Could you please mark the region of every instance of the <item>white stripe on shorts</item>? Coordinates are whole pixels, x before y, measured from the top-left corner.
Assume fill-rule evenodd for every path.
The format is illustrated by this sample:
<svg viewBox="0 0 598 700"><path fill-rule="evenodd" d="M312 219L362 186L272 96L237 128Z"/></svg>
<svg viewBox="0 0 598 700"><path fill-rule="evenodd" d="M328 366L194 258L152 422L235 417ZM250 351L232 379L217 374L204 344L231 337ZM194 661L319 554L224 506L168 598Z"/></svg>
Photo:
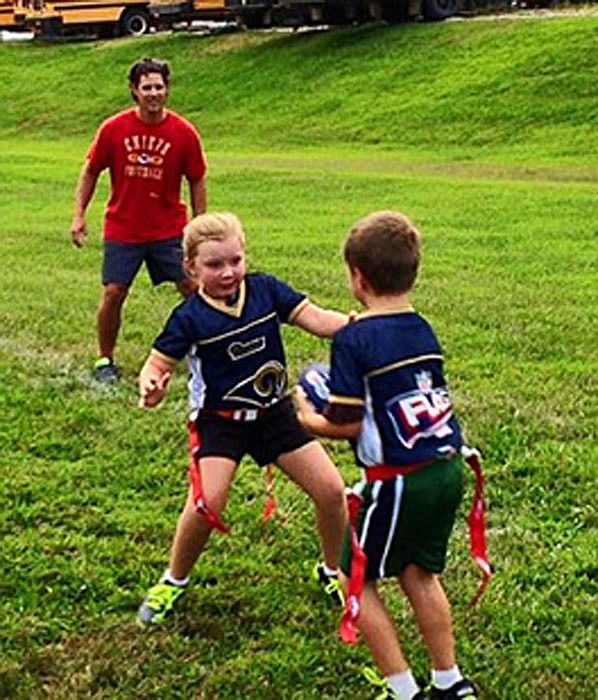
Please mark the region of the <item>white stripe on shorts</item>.
<svg viewBox="0 0 598 700"><path fill-rule="evenodd" d="M364 518L360 540L360 545L364 550L369 528L370 522L374 512L378 504L377 501L377 497L382 486L382 482L375 482L371 491L371 498L372 500Z"/></svg>
<svg viewBox="0 0 598 700"><path fill-rule="evenodd" d="M390 526L387 536L383 554L381 559L379 571L379 576L384 578L387 557L392 543L398 520L404 484L404 476L399 476L394 479L394 490L393 507Z"/></svg>

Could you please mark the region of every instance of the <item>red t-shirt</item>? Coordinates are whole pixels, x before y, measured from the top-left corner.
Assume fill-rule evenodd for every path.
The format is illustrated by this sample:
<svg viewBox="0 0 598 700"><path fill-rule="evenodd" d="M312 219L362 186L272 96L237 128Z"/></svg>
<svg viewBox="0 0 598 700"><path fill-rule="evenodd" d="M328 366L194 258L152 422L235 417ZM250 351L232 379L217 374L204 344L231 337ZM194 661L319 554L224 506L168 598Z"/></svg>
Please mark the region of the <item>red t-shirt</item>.
<svg viewBox="0 0 598 700"><path fill-rule="evenodd" d="M187 220L186 206L181 199L181 184L183 176L194 182L204 177L207 166L198 132L193 125L175 112L167 111L165 119L158 124L148 124L140 120L134 108L119 113L105 120L98 130L87 156L90 170L96 174L108 167L111 180L111 195L105 212L104 227L104 239L127 243L138 243L179 237Z"/></svg>

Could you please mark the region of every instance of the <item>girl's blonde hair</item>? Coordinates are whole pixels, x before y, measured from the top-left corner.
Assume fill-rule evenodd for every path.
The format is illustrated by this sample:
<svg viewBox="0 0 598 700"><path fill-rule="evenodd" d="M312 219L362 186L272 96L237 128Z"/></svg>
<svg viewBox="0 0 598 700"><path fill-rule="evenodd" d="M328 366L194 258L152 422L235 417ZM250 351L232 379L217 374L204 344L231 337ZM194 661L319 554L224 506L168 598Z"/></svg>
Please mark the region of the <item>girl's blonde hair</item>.
<svg viewBox="0 0 598 700"><path fill-rule="evenodd" d="M218 213L202 214L195 217L186 225L183 231L184 235L183 242L185 258L189 260L196 256L201 243L208 241L223 241L235 236L239 239L243 247L245 246L245 235L239 218L234 214L227 212Z"/></svg>

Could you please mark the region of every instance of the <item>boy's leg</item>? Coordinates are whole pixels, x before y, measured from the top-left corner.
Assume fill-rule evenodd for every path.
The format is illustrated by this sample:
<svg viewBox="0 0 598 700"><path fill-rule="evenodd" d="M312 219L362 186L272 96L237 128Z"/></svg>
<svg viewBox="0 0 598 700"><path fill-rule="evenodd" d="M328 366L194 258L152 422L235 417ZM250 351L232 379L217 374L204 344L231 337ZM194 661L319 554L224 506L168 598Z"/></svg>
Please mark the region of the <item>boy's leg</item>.
<svg viewBox="0 0 598 700"><path fill-rule="evenodd" d="M410 700L427 697L419 687L403 655L396 630L392 619L385 605L378 594L375 582L371 581L365 583L364 589L361 600L361 611L357 623L365 641L372 655L374 662L384 677L388 698L406 698ZM346 589L348 584L344 574L341 578Z"/></svg>
<svg viewBox="0 0 598 700"><path fill-rule="evenodd" d="M195 563L206 545L212 529L203 517L196 510L193 501L193 494L190 488L184 508L180 515L171 549L169 567L171 575L176 579L183 580L189 576ZM232 481L233 481L237 465L233 460L221 457L203 457L200 463L203 493L205 499L211 510L220 515L226 506Z"/></svg>
<svg viewBox="0 0 598 700"><path fill-rule="evenodd" d="M348 523L343 479L318 441L311 441L296 450L280 455L277 460L278 466L311 497L315 506L317 527L321 543L324 560L327 567L335 570L338 566L343 536Z"/></svg>
<svg viewBox="0 0 598 700"><path fill-rule="evenodd" d="M455 664L455 646L452 625L452 617L449 603L438 575L427 572L413 564L407 567L400 578L401 586L409 600L425 643L429 653L433 669L442 670L453 668Z"/></svg>
<svg viewBox="0 0 598 700"><path fill-rule="evenodd" d="M370 651L376 665L385 677L407 671L409 667L402 653L394 623L386 607L379 596L374 582L370 581L365 583L361 601L361 610L357 624ZM346 576L341 576L342 579L346 587Z"/></svg>

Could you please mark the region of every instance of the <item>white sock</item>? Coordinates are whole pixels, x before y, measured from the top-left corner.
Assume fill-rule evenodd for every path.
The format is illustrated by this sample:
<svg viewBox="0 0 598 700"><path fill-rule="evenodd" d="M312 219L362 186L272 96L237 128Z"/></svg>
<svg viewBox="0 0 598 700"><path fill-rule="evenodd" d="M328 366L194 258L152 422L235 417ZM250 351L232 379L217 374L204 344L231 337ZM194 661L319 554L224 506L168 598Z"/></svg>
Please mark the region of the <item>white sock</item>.
<svg viewBox="0 0 598 700"><path fill-rule="evenodd" d="M164 573L161 582L166 583L179 587L186 587L189 581L189 577L182 579L177 579L173 577L169 568Z"/></svg>
<svg viewBox="0 0 598 700"><path fill-rule="evenodd" d="M407 671L400 673L390 675L386 679L388 686L400 700L411 700L413 697L420 689L412 674L411 670L409 668Z"/></svg>
<svg viewBox="0 0 598 700"><path fill-rule="evenodd" d="M456 665L451 668L446 670L432 670L432 681L433 685L440 689L448 689L463 678L463 677L457 665Z"/></svg>
<svg viewBox="0 0 598 700"><path fill-rule="evenodd" d="M338 575L338 569L336 568L332 568L328 567L324 562L323 564L323 572L329 577L337 577Z"/></svg>

